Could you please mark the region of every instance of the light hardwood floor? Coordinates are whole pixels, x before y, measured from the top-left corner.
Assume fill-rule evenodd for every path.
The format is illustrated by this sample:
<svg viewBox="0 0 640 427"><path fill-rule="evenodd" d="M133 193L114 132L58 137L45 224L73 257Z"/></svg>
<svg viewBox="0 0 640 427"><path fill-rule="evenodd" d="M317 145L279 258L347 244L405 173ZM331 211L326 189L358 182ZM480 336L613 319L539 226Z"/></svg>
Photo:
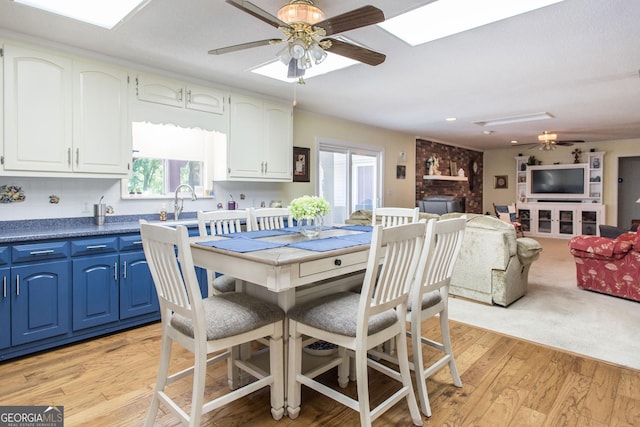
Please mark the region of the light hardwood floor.
<svg viewBox="0 0 640 427"><path fill-rule="evenodd" d="M640 426L640 371L615 366L498 334L452 321L451 331L458 368L464 385L460 390L452 385L447 367L427 381L433 415L430 419L423 417L425 426ZM0 364L0 405L64 405L66 426L140 426L146 415L155 379L159 353L159 324L153 324L125 332ZM358 426L358 413L303 387L302 407L299 419L274 421L270 416L268 388L204 416L203 426ZM383 426L411 426L406 404L402 401L373 424ZM372 400L396 385L375 372L370 373ZM226 369L221 367L209 370L207 393L226 386ZM173 384L173 392L188 403L190 394L189 379ZM177 420L163 411L162 406L155 423L165 426L179 425ZM187 353L175 347L174 358L177 366L186 367L190 360ZM424 330L433 337L439 335L435 318L425 321ZM334 370L324 375L328 385L338 387ZM355 396L355 386L352 382L347 390ZM433 356L430 349L425 349L425 358Z"/></svg>

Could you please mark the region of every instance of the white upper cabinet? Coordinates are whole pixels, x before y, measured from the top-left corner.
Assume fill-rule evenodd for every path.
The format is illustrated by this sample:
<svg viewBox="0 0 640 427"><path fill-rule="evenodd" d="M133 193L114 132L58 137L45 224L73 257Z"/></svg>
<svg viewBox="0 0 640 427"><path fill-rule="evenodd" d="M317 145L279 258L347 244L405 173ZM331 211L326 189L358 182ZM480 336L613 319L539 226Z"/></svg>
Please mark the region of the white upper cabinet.
<svg viewBox="0 0 640 427"><path fill-rule="evenodd" d="M4 50L4 122L5 126L4 157L4 169L15 171L37 171L68 172L72 171L72 96L72 63L71 59L41 51L5 45Z"/></svg>
<svg viewBox="0 0 640 427"><path fill-rule="evenodd" d="M128 80L126 71L101 64L86 62L43 50L17 46L4 45L4 141L3 174L10 175L52 176L81 176L93 177L112 176L125 177L129 172L131 157L131 135L128 117Z"/></svg>
<svg viewBox="0 0 640 427"><path fill-rule="evenodd" d="M292 108L288 105L269 102L260 99L237 95L233 95L230 100L229 131L227 145L227 152L226 179L233 180L241 180L292 181Z"/></svg>
<svg viewBox="0 0 640 427"><path fill-rule="evenodd" d="M147 101L177 107L217 114L224 114L224 93L215 89L186 83L148 74L139 73L136 80L136 91L138 100Z"/></svg>
<svg viewBox="0 0 640 427"><path fill-rule="evenodd" d="M73 169L78 172L128 174L132 158L131 143L131 128L128 113L128 76L126 70L88 62L76 61L74 65L73 81L74 127L74 138Z"/></svg>

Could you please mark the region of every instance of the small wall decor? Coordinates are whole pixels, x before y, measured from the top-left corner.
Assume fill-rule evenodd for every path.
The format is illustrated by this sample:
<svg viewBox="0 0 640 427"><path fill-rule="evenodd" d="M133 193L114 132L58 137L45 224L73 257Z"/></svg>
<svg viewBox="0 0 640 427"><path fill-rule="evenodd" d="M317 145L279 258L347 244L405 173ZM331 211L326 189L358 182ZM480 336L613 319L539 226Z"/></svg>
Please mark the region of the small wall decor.
<svg viewBox="0 0 640 427"><path fill-rule="evenodd" d="M26 196L23 191L21 187L13 185L10 186L4 185L0 187L0 203L8 203L21 202L25 200Z"/></svg>
<svg viewBox="0 0 640 427"><path fill-rule="evenodd" d="M293 147L293 182L310 182L309 167L310 149L302 147Z"/></svg>
<svg viewBox="0 0 640 427"><path fill-rule="evenodd" d="M58 204L60 200L60 197L52 194L52 195L49 196L49 203L52 204Z"/></svg>
<svg viewBox="0 0 640 427"><path fill-rule="evenodd" d="M406 166L404 165L397 165L396 168L396 179L406 179Z"/></svg>
<svg viewBox="0 0 640 427"><path fill-rule="evenodd" d="M507 189L508 187L508 176L506 175L498 175L494 176L494 188L497 189Z"/></svg>

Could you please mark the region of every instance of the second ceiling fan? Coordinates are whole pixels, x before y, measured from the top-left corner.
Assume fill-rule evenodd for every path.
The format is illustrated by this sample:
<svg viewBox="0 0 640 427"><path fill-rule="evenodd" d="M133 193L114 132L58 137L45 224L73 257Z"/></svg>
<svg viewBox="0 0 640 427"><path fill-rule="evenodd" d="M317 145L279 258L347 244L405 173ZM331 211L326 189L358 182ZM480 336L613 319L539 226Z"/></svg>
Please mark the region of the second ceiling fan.
<svg viewBox="0 0 640 427"><path fill-rule="evenodd" d="M537 147L541 150L554 150L558 146L571 146L575 143L584 143L584 140L559 140L557 134L546 131L545 130L542 134L538 135L538 142L530 144L532 148Z"/></svg>
<svg viewBox="0 0 640 427"><path fill-rule="evenodd" d="M326 19L324 12L313 4L312 0L292 0L279 10L276 17L250 2L241 0L225 0L230 4L264 22L281 30L286 38L282 39L268 39L251 42L210 50L209 54L218 55L245 49L284 42L288 43L278 54L279 59L288 66L288 78L302 78L306 70L314 64L319 64L327 57L327 51L373 66L383 63L386 57L384 54L334 38L324 38L347 31L375 24L385 20L383 12L378 8L369 5Z"/></svg>

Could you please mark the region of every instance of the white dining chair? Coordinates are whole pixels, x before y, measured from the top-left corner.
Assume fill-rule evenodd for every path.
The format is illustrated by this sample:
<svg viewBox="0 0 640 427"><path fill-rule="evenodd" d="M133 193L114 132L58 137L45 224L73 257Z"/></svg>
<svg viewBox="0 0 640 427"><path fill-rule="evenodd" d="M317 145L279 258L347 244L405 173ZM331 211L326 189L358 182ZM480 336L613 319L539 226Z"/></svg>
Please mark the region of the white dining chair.
<svg viewBox="0 0 640 427"><path fill-rule="evenodd" d="M431 410L425 380L448 365L455 387L463 387L455 362L450 336L448 314L448 289L454 266L461 248L467 218L463 217L438 221L434 218L428 222L425 243L418 265L415 282L412 287L409 307L406 320L410 325L413 361L409 364L414 373L421 409L426 416L431 417ZM434 316L438 316L441 331L442 343L433 340L423 336L421 331L422 321ZM422 351L423 344L434 348L440 352L440 357L428 366L425 366ZM398 364L398 358L374 349L370 354L376 357Z"/></svg>
<svg viewBox="0 0 640 427"><path fill-rule="evenodd" d="M420 222L385 228L380 225L374 227L367 265L361 293L341 292L323 297L295 306L288 312L289 322L289 357L287 410L290 418L297 418L301 409L301 384L309 387L360 413L361 426L370 426L373 421L398 402L406 399L413 425L423 425L413 390L408 362L405 320L410 289L422 248L425 234L425 224ZM369 399L368 366L401 382L399 389L372 410ZM325 364L308 372L302 372L302 357L303 347L317 340L325 341L339 346L337 356L331 357L327 356ZM338 365L338 383L343 388L349 383L349 354L354 355L357 384L357 400L329 387L314 379L318 375ZM395 339L400 363L400 376L396 377L394 372L382 364L367 357L367 351L390 339Z"/></svg>
<svg viewBox="0 0 640 427"><path fill-rule="evenodd" d="M372 225L380 224L386 227L410 223L418 222L419 216L419 208L380 207L381 208L373 208Z"/></svg>
<svg viewBox="0 0 640 427"><path fill-rule="evenodd" d="M249 212L252 230L269 230L287 228L293 227L293 220L288 207L284 207L280 208L261 208L257 209L253 208L248 208Z"/></svg>
<svg viewBox="0 0 640 427"><path fill-rule="evenodd" d="M144 251L155 285L160 303L162 336L158 377L145 426L153 427L160 403L167 407L184 425L198 426L202 415L267 386L271 387L271 412L274 419L279 420L284 414L283 338L284 312L277 306L240 292L235 292L211 296L202 300L190 248L187 229L183 226L169 227L141 222L140 227ZM208 364L227 360L228 370L238 369L256 378L257 380L211 400L203 403ZM232 347L268 337L269 361L270 373L247 360L240 360L232 355ZM193 375L193 381L190 413L186 412L170 394L166 386L188 375ZM169 375L172 347L174 342L194 353L194 366ZM208 354L216 354L208 360Z"/></svg>
<svg viewBox="0 0 640 427"><path fill-rule="evenodd" d="M250 215L248 210L218 210L214 211L198 211L197 216L199 232L199 236L216 235L223 235L241 232L243 223L245 223L246 231L251 231ZM215 271L207 270L207 274L209 295L213 295L222 293L235 291L236 287L236 278L228 275L219 275L217 278Z"/></svg>

